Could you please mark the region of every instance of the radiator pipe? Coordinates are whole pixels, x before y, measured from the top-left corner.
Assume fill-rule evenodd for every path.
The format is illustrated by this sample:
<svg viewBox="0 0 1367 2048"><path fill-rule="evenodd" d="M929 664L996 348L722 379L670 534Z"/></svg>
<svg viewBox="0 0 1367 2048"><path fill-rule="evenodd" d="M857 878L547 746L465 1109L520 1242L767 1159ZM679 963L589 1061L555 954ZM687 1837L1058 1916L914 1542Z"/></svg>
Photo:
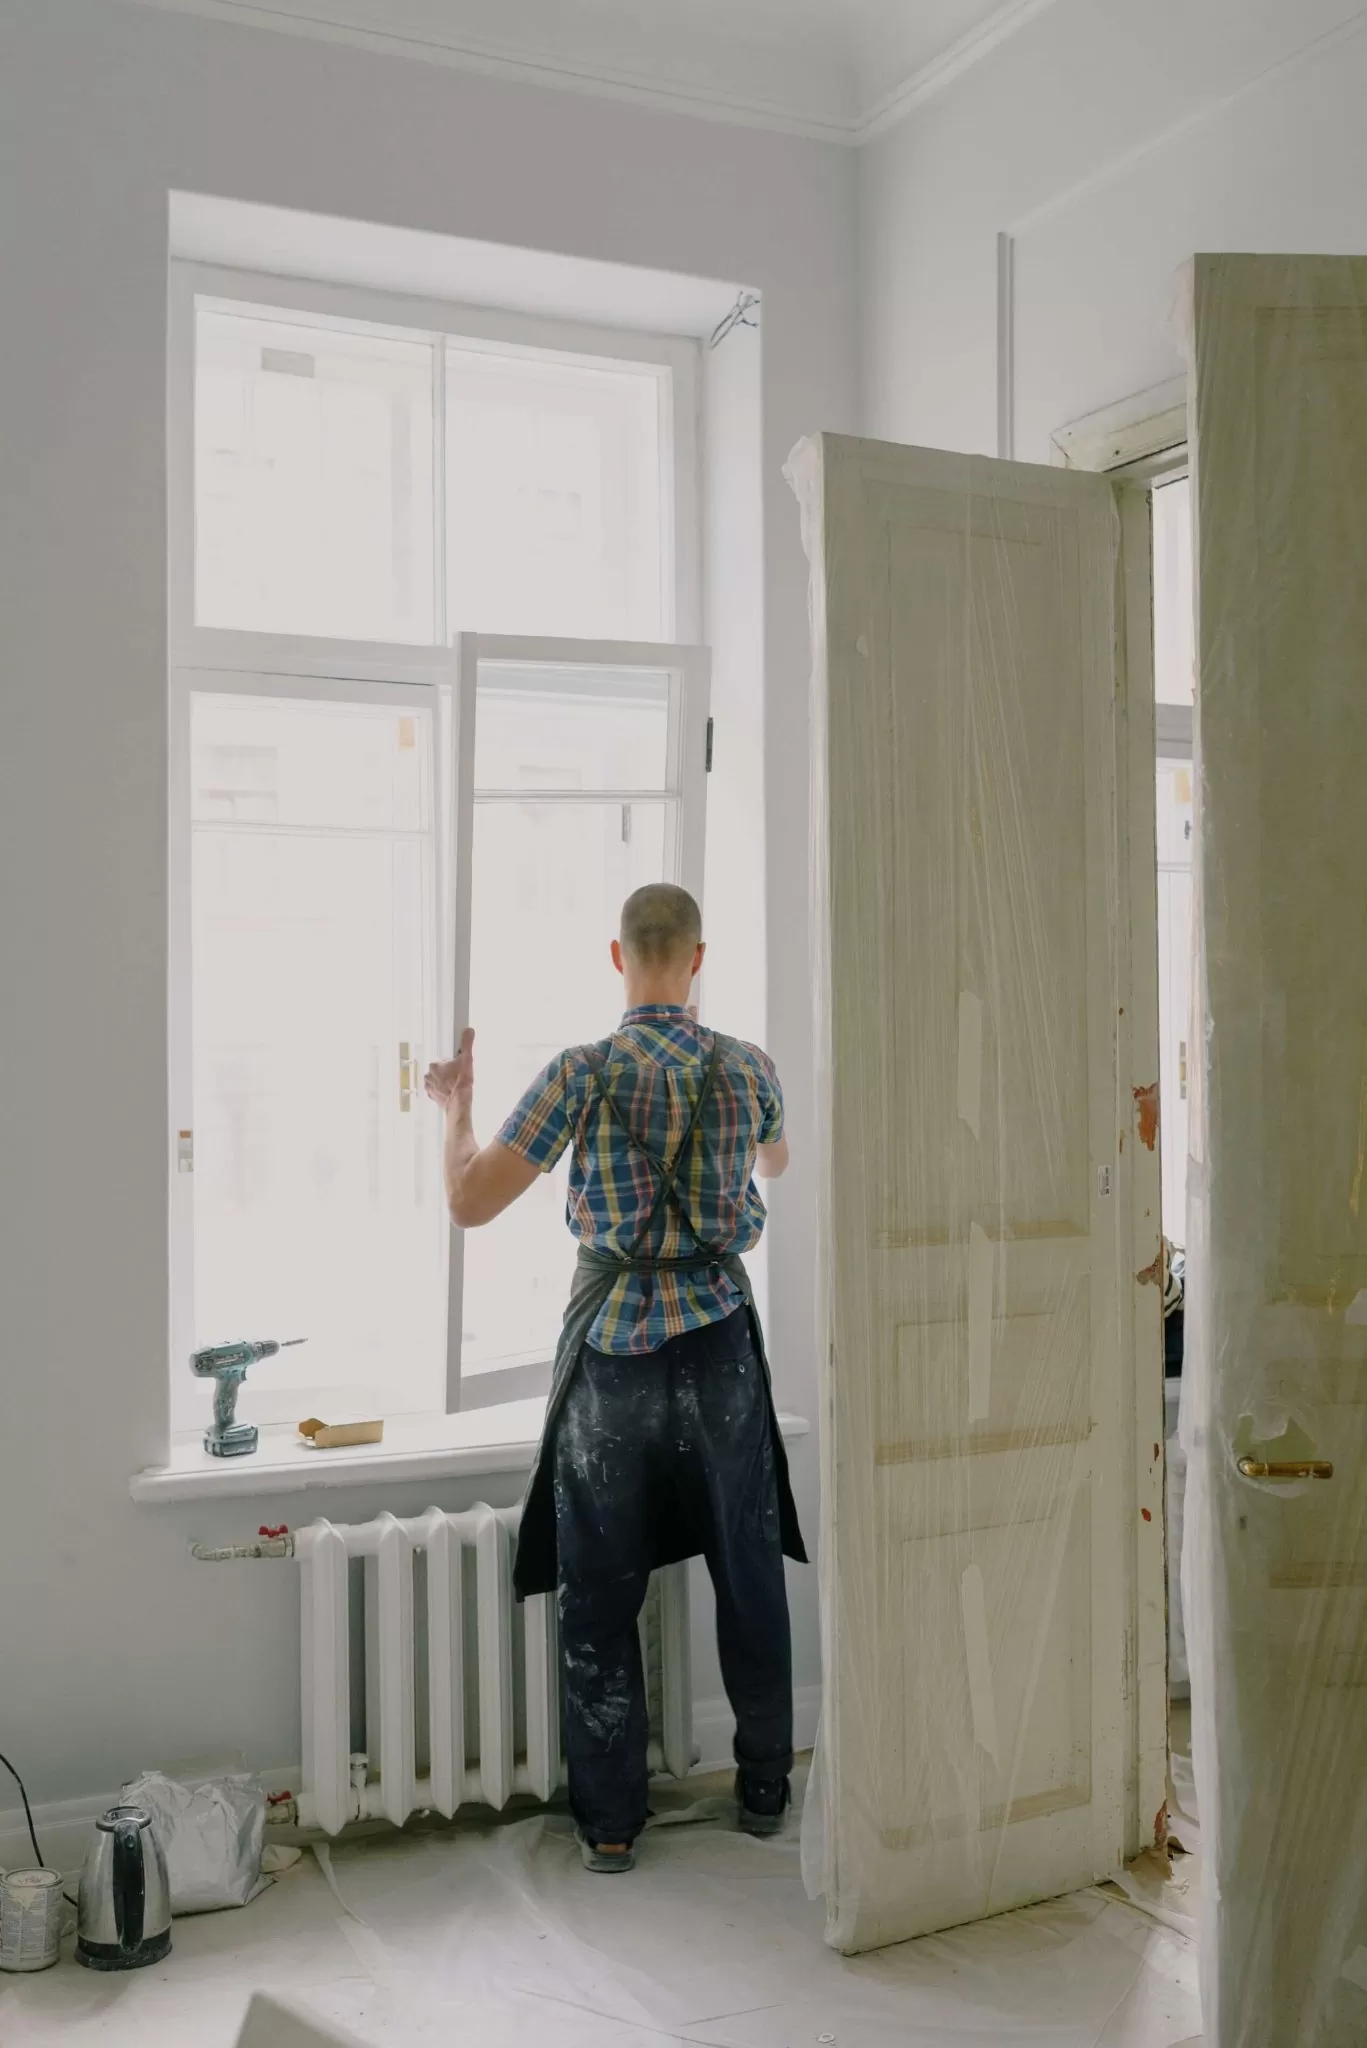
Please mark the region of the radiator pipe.
<svg viewBox="0 0 1367 2048"><path fill-rule="evenodd" d="M191 1554L197 1561L214 1562L253 1559L293 1557L295 1550L295 1541L292 1533L286 1532L282 1535L257 1540L251 1543L230 1546L214 1547L195 1542L190 1545Z"/></svg>

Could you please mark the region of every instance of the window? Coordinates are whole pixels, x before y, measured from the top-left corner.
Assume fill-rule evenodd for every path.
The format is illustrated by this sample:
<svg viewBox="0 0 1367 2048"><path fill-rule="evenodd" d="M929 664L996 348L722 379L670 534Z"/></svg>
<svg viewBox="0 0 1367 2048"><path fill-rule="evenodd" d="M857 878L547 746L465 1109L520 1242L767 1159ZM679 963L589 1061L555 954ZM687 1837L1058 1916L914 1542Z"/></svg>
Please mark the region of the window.
<svg viewBox="0 0 1367 2048"><path fill-rule="evenodd" d="M705 654L674 639L697 623L692 344L578 331L437 306L176 267L172 301L172 796L173 1426L202 1425L206 1397L185 1366L192 1348L241 1336L309 1339L253 1374L252 1415L267 1422L420 1412L544 1389L570 1276L563 1166L488 1231L463 1240L448 1229L440 1174L441 1120L421 1091L422 1072L468 1017L478 1027L477 1129L487 1141L537 1070L565 1045L610 1030L622 1000L606 951L622 897L643 881L672 877L700 890L708 680Z"/></svg>

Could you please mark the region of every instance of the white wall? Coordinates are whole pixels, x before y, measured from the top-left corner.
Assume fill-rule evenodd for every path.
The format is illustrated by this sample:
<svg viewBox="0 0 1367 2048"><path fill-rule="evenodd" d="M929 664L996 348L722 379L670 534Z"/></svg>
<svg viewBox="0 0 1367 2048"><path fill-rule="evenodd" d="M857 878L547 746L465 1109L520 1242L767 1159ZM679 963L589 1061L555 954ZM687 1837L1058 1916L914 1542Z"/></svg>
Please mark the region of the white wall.
<svg viewBox="0 0 1367 2048"><path fill-rule="evenodd" d="M806 881L806 573L781 463L799 434L855 422L855 168L848 152L102 0L13 0L0 11L0 447L4 448L0 572L0 1172L0 1740L42 1801L101 1791L141 1764L231 1742L267 1767L297 1756L296 1591L287 1568L194 1566L187 1538L225 1540L264 1521L303 1519L297 1496L205 1511L133 1507L126 1478L157 1455L164 1403L167 1236L166 1021L165 294L168 190L197 191L708 276L744 278L763 291L764 706L767 748L768 1039L788 1083L799 1163L810 1118ZM776 1200L770 1263L771 1339L781 1400L813 1411L811 1184L800 1163ZM335 1517L423 1507L432 1488L328 1497ZM814 1590L808 1573L797 1601L798 1683L817 1680ZM796 1459L800 1499L815 1534L815 1455L810 1442Z"/></svg>
<svg viewBox="0 0 1367 2048"><path fill-rule="evenodd" d="M1178 373L1183 366L1171 320L1175 274L1195 250L1362 252L1367 246L1367 134L1360 115L1367 87L1367 33L1352 0L1145 0L1057 0L1052 8L860 157L864 430L883 438L997 453L996 234L1015 234L1015 454L1047 462L1052 430Z"/></svg>

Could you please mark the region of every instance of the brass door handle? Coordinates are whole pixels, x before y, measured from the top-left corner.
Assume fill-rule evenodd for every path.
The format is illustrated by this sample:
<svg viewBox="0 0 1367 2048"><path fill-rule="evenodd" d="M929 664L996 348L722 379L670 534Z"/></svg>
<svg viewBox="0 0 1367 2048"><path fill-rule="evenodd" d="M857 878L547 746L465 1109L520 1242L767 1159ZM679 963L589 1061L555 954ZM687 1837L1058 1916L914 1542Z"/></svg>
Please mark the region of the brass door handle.
<svg viewBox="0 0 1367 2048"><path fill-rule="evenodd" d="M1237 1468L1242 1475L1251 1479L1309 1479L1331 1480L1335 1470L1331 1461L1313 1460L1281 1462L1267 1462L1248 1457L1241 1457L1237 1462Z"/></svg>

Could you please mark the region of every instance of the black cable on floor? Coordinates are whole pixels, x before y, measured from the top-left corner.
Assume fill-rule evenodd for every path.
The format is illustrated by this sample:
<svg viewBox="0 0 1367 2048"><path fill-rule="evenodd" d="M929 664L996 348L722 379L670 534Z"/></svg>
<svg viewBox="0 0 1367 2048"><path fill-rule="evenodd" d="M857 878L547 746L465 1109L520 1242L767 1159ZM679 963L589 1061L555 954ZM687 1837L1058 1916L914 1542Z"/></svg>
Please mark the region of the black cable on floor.
<svg viewBox="0 0 1367 2048"><path fill-rule="evenodd" d="M4 1755L0 1753L0 1762L9 1772L18 1786L36 1861L40 1867L44 1867L44 1862L37 1838L27 1793L18 1772Z"/></svg>

